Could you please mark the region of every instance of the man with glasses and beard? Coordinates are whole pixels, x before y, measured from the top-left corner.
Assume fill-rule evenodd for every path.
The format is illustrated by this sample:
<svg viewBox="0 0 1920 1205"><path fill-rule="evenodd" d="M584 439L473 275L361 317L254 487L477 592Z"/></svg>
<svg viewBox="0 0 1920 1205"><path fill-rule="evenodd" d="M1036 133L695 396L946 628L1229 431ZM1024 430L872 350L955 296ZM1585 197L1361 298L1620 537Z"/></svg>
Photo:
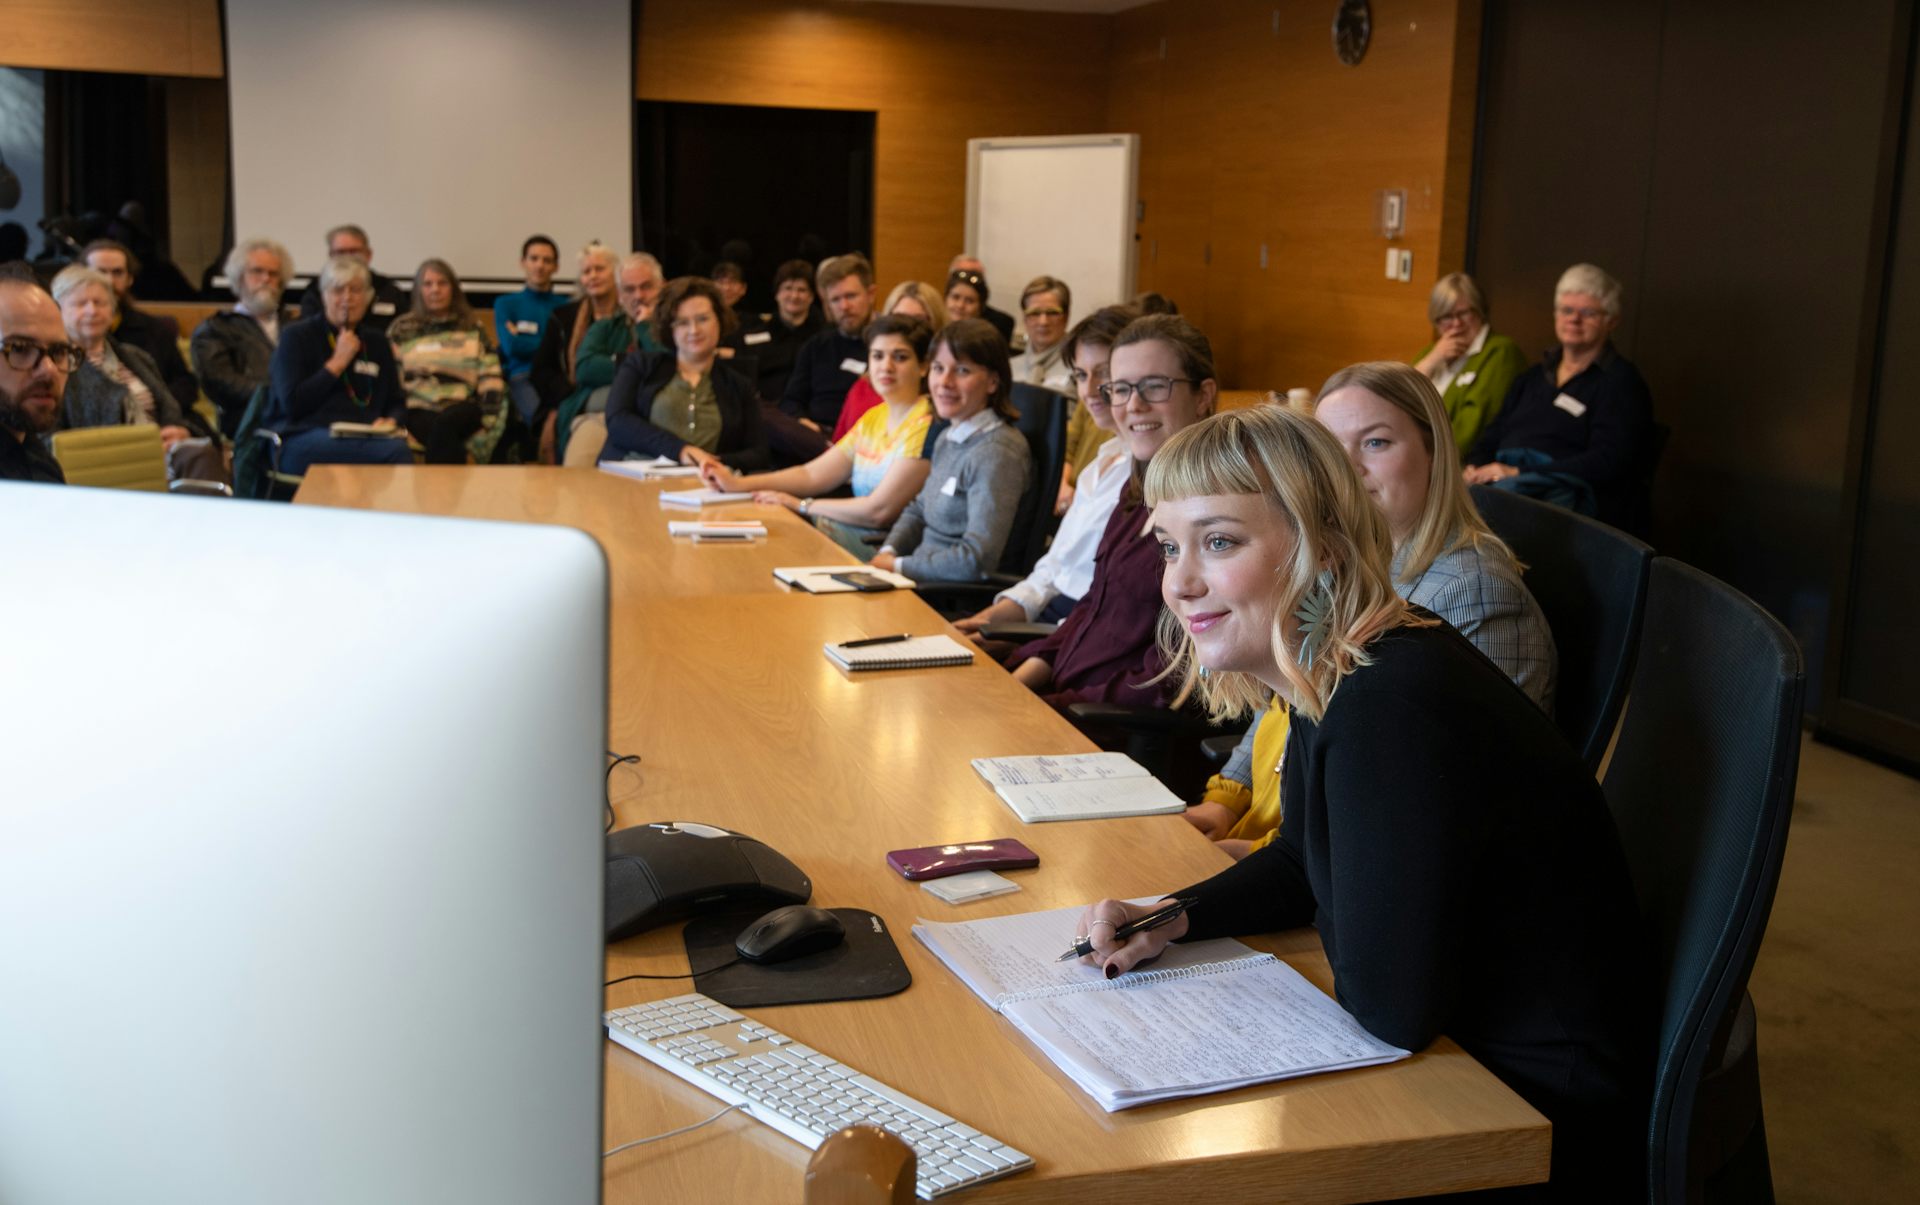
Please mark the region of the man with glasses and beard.
<svg viewBox="0 0 1920 1205"><path fill-rule="evenodd" d="M285 247L269 239L255 238L240 242L229 255L224 269L238 301L231 311L214 314L202 322L192 335L190 350L194 369L205 392L219 410L223 432L236 432L253 391L268 381L271 359L281 331L281 296L295 268Z"/></svg>
<svg viewBox="0 0 1920 1205"><path fill-rule="evenodd" d="M82 358L80 349L68 341L58 305L34 280L0 272L0 480L64 484L64 474L45 446L44 437L56 428L68 374L78 367Z"/></svg>

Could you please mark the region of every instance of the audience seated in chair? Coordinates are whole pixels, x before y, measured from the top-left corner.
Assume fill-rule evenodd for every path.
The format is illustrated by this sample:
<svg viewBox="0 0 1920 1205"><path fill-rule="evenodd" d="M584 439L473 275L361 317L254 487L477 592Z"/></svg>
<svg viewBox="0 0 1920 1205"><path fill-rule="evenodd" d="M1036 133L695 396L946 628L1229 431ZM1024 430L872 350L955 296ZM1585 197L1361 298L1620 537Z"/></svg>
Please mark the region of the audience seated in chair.
<svg viewBox="0 0 1920 1205"><path fill-rule="evenodd" d="M540 408L540 393L533 380L533 366L551 317L567 300L551 287L560 260L556 242L544 235L536 234L524 240L520 261L526 287L495 300L493 314L503 377L517 414L531 431Z"/></svg>
<svg viewBox="0 0 1920 1205"><path fill-rule="evenodd" d="M0 274L0 480L64 484L64 474L48 448L45 440L59 425L64 393L71 373L83 362L84 352L68 339L59 307L30 275Z"/></svg>
<svg viewBox="0 0 1920 1205"><path fill-rule="evenodd" d="M869 368L862 381L871 383L881 399L845 436L809 464L766 473L739 475L719 463L706 465L702 474L709 487L728 492L752 491L758 503L784 506L807 518L844 549L865 561L875 551L870 539L884 536L927 479L931 463L922 453L933 411L922 386L932 329L918 319L888 313L872 321L865 332ZM852 498L831 498L822 496L850 484Z"/></svg>
<svg viewBox="0 0 1920 1205"><path fill-rule="evenodd" d="M610 247L595 241L581 248L577 261L578 298L556 309L548 321L530 376L540 396L541 409L536 417L538 456L543 463L558 463L574 424L560 422L560 410L567 409L571 415L604 412L605 396L630 334L618 290L619 257ZM615 324L597 333L592 344L586 341L590 330L603 321ZM577 379L577 366L588 365L587 381ZM596 408L591 391L601 389ZM589 350L582 356L583 343Z"/></svg>
<svg viewBox="0 0 1920 1205"><path fill-rule="evenodd" d="M1476 283L1466 273L1451 273L1438 280L1430 293L1428 316L1437 337L1418 357L1413 366L1430 378L1441 395L1456 446L1463 456L1473 447L1481 431L1496 417L1514 381L1527 369L1526 357L1514 341L1489 330L1485 298Z"/></svg>
<svg viewBox="0 0 1920 1205"><path fill-rule="evenodd" d="M1592 264L1576 264L1564 273L1556 286L1554 310L1558 347L1516 381L1497 415L1467 454L1466 483L1488 483L1561 505L1631 531L1644 530L1654 440L1650 391L1635 367L1614 349L1608 337L1620 318L1620 282Z"/></svg>
<svg viewBox="0 0 1920 1205"><path fill-rule="evenodd" d="M56 275L51 293L59 305L68 337L83 350L85 358L66 385L60 426L71 429L138 424L157 425L167 456L169 477L224 481L228 476L224 447L200 415L179 406L152 359L141 349L109 335L117 305L113 286L102 273L75 263Z"/></svg>
<svg viewBox="0 0 1920 1205"><path fill-rule="evenodd" d="M389 327L388 334L406 395L405 425L429 464L490 463L508 428L508 403L492 333L471 308L455 270L443 260L430 258L422 263L415 273L411 308Z"/></svg>
<svg viewBox="0 0 1920 1205"><path fill-rule="evenodd" d="M1141 475L1163 446L1180 431L1213 414L1217 390L1212 349L1205 335L1180 316L1150 315L1133 320L1113 339L1109 382L1104 386L1114 421L1129 454L1129 483L1108 519L1099 542L1092 579L1085 596L1054 633L1019 648L1006 661L1014 676L1059 709L1083 701L1155 706L1165 703L1171 694L1154 636L1160 615L1161 546L1150 530L1151 511L1139 489Z"/></svg>
<svg viewBox="0 0 1920 1205"><path fill-rule="evenodd" d="M756 366L758 395L764 403L777 404L787 388L800 347L823 329L824 323L815 304L814 267L806 261L797 259L781 263L772 280L776 307L772 313L747 316L725 345L736 353L751 356Z"/></svg>
<svg viewBox="0 0 1920 1205"><path fill-rule="evenodd" d="M950 260L948 285L945 300L951 322L967 317L981 318L989 322L1009 344L1010 349L1023 342L1024 334L1018 331L1014 317L989 305L990 292L983 263L977 258L963 253ZM962 292L956 296L955 281L964 285Z"/></svg>
<svg viewBox="0 0 1920 1205"><path fill-rule="evenodd" d="M916 281L903 281L892 289L880 311L884 315L899 315L916 319L928 327L929 334L935 334L946 325L948 319L944 306L931 285ZM856 380L847 393L831 437L835 444L839 442L869 410L880 404L880 395L867 375Z"/></svg>
<svg viewBox="0 0 1920 1205"><path fill-rule="evenodd" d="M269 239L255 238L239 242L227 256L224 270L237 301L231 310L210 315L193 331L189 351L202 388L219 413L222 431L231 437L238 432L242 416L255 390L268 383L272 357L283 326L282 296L295 267L286 247Z"/></svg>
<svg viewBox="0 0 1920 1205"><path fill-rule="evenodd" d="M133 290L141 267L137 258L124 244L111 239L95 239L82 250L83 263L106 277L115 295L117 314L111 333L118 342L140 348L153 360L160 376L183 411L191 410L199 397L201 387L180 353L178 326L170 319L163 321L137 308Z"/></svg>
<svg viewBox="0 0 1920 1205"><path fill-rule="evenodd" d="M672 347L671 351L634 350L619 367L609 393L606 415L607 436L599 460L668 458L697 468L717 464L736 469L758 470L768 466L768 450L753 382L717 355L722 338L730 331L734 316L711 281L698 277L680 277L668 283L648 316L654 341Z"/></svg>
<svg viewBox="0 0 1920 1205"><path fill-rule="evenodd" d="M1072 394L1071 371L1062 354L1064 337L1071 321L1071 292L1066 282L1044 275L1029 282L1021 296L1022 320L1026 338L1026 349L1012 360L1011 365L1016 380L1045 387L1064 394Z"/></svg>
<svg viewBox="0 0 1920 1205"><path fill-rule="evenodd" d="M356 259L368 267L370 298L360 324L362 332L372 330L383 334L394 319L407 308L407 298L392 279L372 270L373 250L365 229L353 224L342 224L329 230L326 239L328 260L343 257ZM317 277L303 293L299 301L299 316L303 319L319 316L323 311L323 287Z"/></svg>
<svg viewBox="0 0 1920 1205"><path fill-rule="evenodd" d="M1313 406L1314 415L1343 446L1366 492L1384 514L1393 548L1393 589L1410 604L1431 611L1464 635L1544 711L1551 711L1557 668L1556 650L1545 617L1524 584L1514 555L1480 517L1460 477L1457 457L1437 390L1423 374L1400 363L1380 362L1350 366L1330 377ZM1237 858L1272 841L1281 821L1282 765L1290 719L1285 708L1263 710L1187 818Z"/></svg>
<svg viewBox="0 0 1920 1205"><path fill-rule="evenodd" d="M318 277L324 311L285 328L271 363L271 396L263 426L278 433L282 441L279 471L300 476L314 463L364 463L406 465L414 463L400 424L407 405L390 345L382 331L364 321L374 297L371 272L361 259L343 256L329 260ZM370 425L381 434L371 438L333 436L330 429L336 421Z"/></svg>
<svg viewBox="0 0 1920 1205"><path fill-rule="evenodd" d="M992 624L1063 621L1089 589L1095 570L1095 555L1109 520L1132 472L1128 441L1113 437L1116 419L1105 395L1113 340L1140 314L1130 305L1104 307L1075 326L1065 341L1063 356L1070 365L1079 403L1089 417L1090 426L1110 436L1082 473L1081 485L1049 547L1025 579L999 593L990 605L954 623L986 648L980 631Z"/></svg>
<svg viewBox="0 0 1920 1205"><path fill-rule="evenodd" d="M828 447L828 434L835 429L848 394L865 369L865 346L860 337L873 313L874 277L871 265L864 255L855 253L831 257L818 268L815 282L830 325L800 347L786 390L779 401L777 411L766 416L775 466L805 463L815 458Z"/></svg>
<svg viewBox="0 0 1920 1205"><path fill-rule="evenodd" d="M1444 1033L1552 1122L1550 1200L1642 1200L1656 1012L1641 918L1620 840L1597 783L1545 714L1457 632L1408 604L1392 589L1388 524L1327 428L1282 405L1230 412L1178 435L1147 470L1146 494L1165 553L1164 600L1175 621L1169 655L1182 685L1222 719L1278 695L1295 712L1285 789L1287 822L1278 841L1203 882L1169 892L1192 903L1172 924L1115 943L1116 927L1149 908L1105 899L1079 923L1109 977L1159 955L1169 941L1261 933L1313 923L1325 946L1338 1000L1375 1037L1417 1053ZM1228 1042L1237 1018L1213 1018Z"/></svg>
<svg viewBox="0 0 1920 1205"><path fill-rule="evenodd" d="M928 383L934 413L948 425L935 437L928 480L896 521L871 564L900 573L916 581L982 581L998 564L1032 470L1028 440L1008 421L1016 417L1008 400L1011 382L1006 347L996 330L979 319L951 323L932 339Z"/></svg>

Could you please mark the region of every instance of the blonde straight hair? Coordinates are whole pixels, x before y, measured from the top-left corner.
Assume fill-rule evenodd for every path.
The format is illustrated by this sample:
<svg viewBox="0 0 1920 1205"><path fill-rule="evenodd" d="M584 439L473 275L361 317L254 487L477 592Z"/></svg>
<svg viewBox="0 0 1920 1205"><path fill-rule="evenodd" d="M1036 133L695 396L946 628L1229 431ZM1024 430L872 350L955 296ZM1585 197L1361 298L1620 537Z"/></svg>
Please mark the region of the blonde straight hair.
<svg viewBox="0 0 1920 1205"><path fill-rule="evenodd" d="M1364 491L1347 457L1333 436L1313 418L1284 407L1263 406L1222 413L1175 434L1153 458L1146 473L1146 501L1151 506L1191 497L1258 494L1296 537L1293 557L1278 569L1271 645L1293 709L1312 720L1320 720L1342 678L1371 661L1364 647L1388 627L1418 624L1390 581L1391 541L1383 515ZM1214 721L1244 716L1266 704L1271 692L1257 678L1242 672L1201 673L1191 636L1168 611L1162 611L1159 634L1169 673L1180 676L1182 697L1195 692ZM1333 575L1325 637L1307 666L1285 636L1285 626L1324 569Z"/></svg>
<svg viewBox="0 0 1920 1205"><path fill-rule="evenodd" d="M578 351L585 332L593 323L593 301L582 289L577 291L582 303L576 312L565 360L565 367L570 385L576 381ZM609 246L597 241L586 244L580 251L577 262L583 265L591 259L604 259L612 270L618 271L619 256Z"/></svg>
<svg viewBox="0 0 1920 1205"><path fill-rule="evenodd" d="M1429 378L1411 366L1391 361L1357 363L1339 371L1325 382L1311 406L1316 412L1321 401L1338 390L1359 387L1401 410L1413 421L1431 458L1429 481L1420 518L1406 539L1398 580L1406 584L1418 580L1440 556L1468 546L1484 557L1510 566L1517 577L1523 568L1508 546L1485 523L1474 504L1463 479L1459 454L1441 396Z"/></svg>

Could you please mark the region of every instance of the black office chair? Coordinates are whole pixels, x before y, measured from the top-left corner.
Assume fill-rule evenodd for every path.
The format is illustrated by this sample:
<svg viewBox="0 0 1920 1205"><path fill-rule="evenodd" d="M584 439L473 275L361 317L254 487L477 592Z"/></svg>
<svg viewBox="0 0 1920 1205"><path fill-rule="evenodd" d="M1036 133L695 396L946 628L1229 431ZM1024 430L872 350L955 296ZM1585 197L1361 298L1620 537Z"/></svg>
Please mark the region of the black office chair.
<svg viewBox="0 0 1920 1205"><path fill-rule="evenodd" d="M1476 486L1471 492L1481 515L1527 567L1523 580L1540 606L1554 638L1559 662L1553 714L1561 731L1590 768L1597 771L1626 698L1630 670L1641 632L1652 548L1628 534L1575 513L1490 486Z"/></svg>
<svg viewBox="0 0 1920 1205"><path fill-rule="evenodd" d="M303 480L302 476L283 472L280 467L282 440L279 433L261 425L270 402L270 386L262 384L253 391L235 430L232 458L233 490L236 497L263 500L290 501Z"/></svg>
<svg viewBox="0 0 1920 1205"><path fill-rule="evenodd" d="M1729 586L1678 561L1662 557L1652 562L1643 639L1636 659L1632 695L1604 783L1655 948L1661 1010L1655 1090L1648 1132L1650 1200L1656 1205L1694 1201L1769 1202L1773 1200L1761 1104L1752 1003L1745 990L1777 887L1796 779L1804 688L1803 659L1791 635L1761 608Z"/></svg>
<svg viewBox="0 0 1920 1205"><path fill-rule="evenodd" d="M1073 399L1039 386L1015 385L1010 396L1020 415L1015 425L1028 439L1032 471L1018 505L1000 562L983 582L918 582L915 589L928 604L949 617L969 615L989 604L996 593L1023 579L1044 552L1058 522L1052 513L1065 463L1067 418Z"/></svg>

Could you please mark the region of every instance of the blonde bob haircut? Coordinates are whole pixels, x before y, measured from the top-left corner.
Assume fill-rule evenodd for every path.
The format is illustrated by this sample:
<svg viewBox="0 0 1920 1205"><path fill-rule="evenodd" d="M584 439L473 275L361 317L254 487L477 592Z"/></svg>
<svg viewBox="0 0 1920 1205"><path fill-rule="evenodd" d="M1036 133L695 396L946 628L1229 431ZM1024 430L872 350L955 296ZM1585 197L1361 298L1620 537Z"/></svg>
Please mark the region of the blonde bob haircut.
<svg viewBox="0 0 1920 1205"><path fill-rule="evenodd" d="M923 281L908 280L897 283L887 296L880 314L892 314L896 306L904 299L911 299L921 305L927 312L926 323L934 334L948 324L949 318L942 294L935 285Z"/></svg>
<svg viewBox="0 0 1920 1205"><path fill-rule="evenodd" d="M1317 420L1286 407L1261 406L1222 413L1174 435L1147 465L1146 502L1151 506L1193 497L1254 494L1263 496L1296 539L1293 557L1277 571L1272 649L1294 711L1318 722L1344 676L1371 661L1364 646L1387 628L1416 622L1390 581L1391 542L1384 516L1367 495L1341 446ZM1202 673L1190 635L1169 612L1163 610L1158 633L1170 674L1179 677L1181 699L1195 692L1215 722L1247 715L1267 703L1272 692L1252 675L1240 672ZM1285 636L1286 624L1324 569L1333 576L1326 637L1307 667Z"/></svg>
<svg viewBox="0 0 1920 1205"><path fill-rule="evenodd" d="M1397 578L1402 583L1416 582L1439 557L1464 547L1472 547L1481 557L1507 564L1518 577L1522 568L1508 546L1491 531L1479 514L1464 482L1459 454L1439 392L1426 375L1403 363L1383 361L1354 364L1335 373L1322 387L1310 407L1316 414L1321 401L1341 389L1360 388L1393 406L1412 420L1430 457L1429 479L1420 518L1396 554L1403 555Z"/></svg>

